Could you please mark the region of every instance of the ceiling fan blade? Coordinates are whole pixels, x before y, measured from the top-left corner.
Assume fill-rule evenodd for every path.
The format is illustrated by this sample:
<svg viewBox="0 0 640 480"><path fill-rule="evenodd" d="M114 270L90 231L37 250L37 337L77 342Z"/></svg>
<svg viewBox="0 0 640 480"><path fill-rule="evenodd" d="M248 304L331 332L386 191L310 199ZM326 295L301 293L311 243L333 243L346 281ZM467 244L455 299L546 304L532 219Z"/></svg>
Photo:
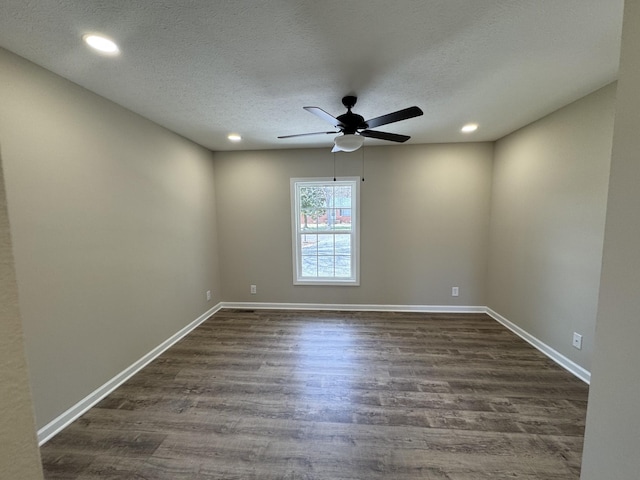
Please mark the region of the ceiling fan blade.
<svg viewBox="0 0 640 480"><path fill-rule="evenodd" d="M365 121L367 128L373 128L391 123L396 122L423 115L423 111L417 106L413 106L408 108L391 113L368 120Z"/></svg>
<svg viewBox="0 0 640 480"><path fill-rule="evenodd" d="M325 121L336 127L342 126L342 122L330 114L323 110L318 107L312 107L306 106L308 107L303 107L305 110L315 115Z"/></svg>
<svg viewBox="0 0 640 480"><path fill-rule="evenodd" d="M317 132L298 134L279 136L276 138L280 139L307 136L323 134L332 134L341 133L338 131L330 131L326 132Z"/></svg>
<svg viewBox="0 0 640 480"><path fill-rule="evenodd" d="M401 143L405 142L411 138L410 136L391 133L369 130L364 130L358 133L362 136L373 138L390 141Z"/></svg>

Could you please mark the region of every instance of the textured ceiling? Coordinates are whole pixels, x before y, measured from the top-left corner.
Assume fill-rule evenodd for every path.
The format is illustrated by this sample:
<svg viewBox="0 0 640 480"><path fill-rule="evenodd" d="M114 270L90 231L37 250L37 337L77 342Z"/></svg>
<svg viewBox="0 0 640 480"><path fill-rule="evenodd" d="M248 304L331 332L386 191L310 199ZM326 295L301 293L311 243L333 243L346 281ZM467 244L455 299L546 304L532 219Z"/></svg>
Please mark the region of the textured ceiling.
<svg viewBox="0 0 640 480"><path fill-rule="evenodd" d="M340 97L354 92L359 99L354 111L368 119L416 104L424 110L424 116L385 126L382 130L413 136L409 143L424 143L495 140L616 79L618 63L623 0L183 0L0 0L0 45L76 83L213 150L332 146L332 136L326 135L280 140L276 136L328 130L330 126L301 108L315 105L337 116L345 111ZM114 59L94 54L80 40L85 32L100 32L117 41L123 53ZM473 135L460 134L460 126L471 121L481 124ZM239 132L244 138L241 144L232 144L225 138L229 132ZM374 145L387 143L367 138L366 144Z"/></svg>

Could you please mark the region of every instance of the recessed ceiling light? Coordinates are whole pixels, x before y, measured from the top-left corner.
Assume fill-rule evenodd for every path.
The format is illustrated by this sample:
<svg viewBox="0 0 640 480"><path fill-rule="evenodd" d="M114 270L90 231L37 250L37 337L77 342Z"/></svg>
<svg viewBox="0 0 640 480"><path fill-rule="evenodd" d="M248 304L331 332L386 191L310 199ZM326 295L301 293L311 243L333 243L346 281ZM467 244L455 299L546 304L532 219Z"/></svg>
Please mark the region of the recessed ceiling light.
<svg viewBox="0 0 640 480"><path fill-rule="evenodd" d="M85 34L82 38L85 43L94 49L102 53L112 55L116 55L120 52L119 48L115 42L106 37L94 34Z"/></svg>
<svg viewBox="0 0 640 480"><path fill-rule="evenodd" d="M229 134L227 137L230 141L237 142L241 140L243 138L238 134Z"/></svg>
<svg viewBox="0 0 640 480"><path fill-rule="evenodd" d="M468 124L467 124L462 127L461 131L465 133L470 133L476 131L478 128L478 124L472 123Z"/></svg>

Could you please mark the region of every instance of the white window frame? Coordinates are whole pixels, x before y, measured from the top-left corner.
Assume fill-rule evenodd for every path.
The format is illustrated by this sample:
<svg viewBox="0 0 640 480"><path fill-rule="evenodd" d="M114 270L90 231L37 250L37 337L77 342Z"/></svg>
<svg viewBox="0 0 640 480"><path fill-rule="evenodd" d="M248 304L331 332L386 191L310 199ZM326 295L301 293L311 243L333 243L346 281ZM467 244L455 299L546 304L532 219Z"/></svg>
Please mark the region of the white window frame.
<svg viewBox="0 0 640 480"><path fill-rule="evenodd" d="M335 178L290 178L291 203L292 235L293 267L293 285L299 285L360 286L360 177L341 177ZM308 186L312 184L337 186L341 184L352 186L351 229L351 252L351 277L303 277L302 272L302 250L301 239L302 231L300 223L300 217L299 186ZM318 234L343 234L348 233L343 231L329 231L318 232Z"/></svg>

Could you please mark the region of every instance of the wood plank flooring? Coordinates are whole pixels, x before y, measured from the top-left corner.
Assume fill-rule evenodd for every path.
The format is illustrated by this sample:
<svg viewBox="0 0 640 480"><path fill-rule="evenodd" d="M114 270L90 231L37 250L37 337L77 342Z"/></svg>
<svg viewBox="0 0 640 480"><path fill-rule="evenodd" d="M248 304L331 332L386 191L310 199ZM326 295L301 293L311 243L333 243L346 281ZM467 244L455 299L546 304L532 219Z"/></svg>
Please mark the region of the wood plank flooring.
<svg viewBox="0 0 640 480"><path fill-rule="evenodd" d="M439 314L360 312L222 310L41 448L46 479L209 480L213 479L426 480L579 479L588 387L484 314Z"/></svg>

